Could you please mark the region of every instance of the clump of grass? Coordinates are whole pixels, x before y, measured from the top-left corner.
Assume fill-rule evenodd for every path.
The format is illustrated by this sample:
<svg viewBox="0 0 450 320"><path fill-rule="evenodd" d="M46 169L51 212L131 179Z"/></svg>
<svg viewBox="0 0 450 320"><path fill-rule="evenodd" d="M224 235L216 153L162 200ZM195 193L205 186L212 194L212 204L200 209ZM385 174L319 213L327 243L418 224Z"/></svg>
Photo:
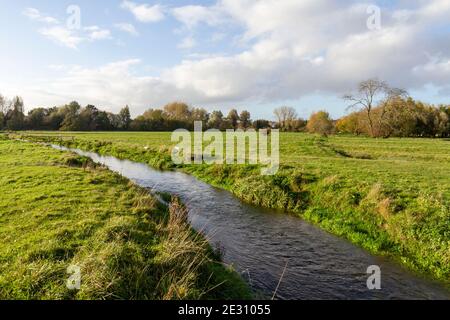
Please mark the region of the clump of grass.
<svg viewBox="0 0 450 320"><path fill-rule="evenodd" d="M181 299L192 298L197 299L201 297L202 293L201 291L192 290L198 280L198 277L201 267L210 259L206 256L208 244L206 240L198 235L194 235L187 221L188 214L186 209L180 204L177 198L169 205L169 218L167 223L163 228L163 235L161 240L159 252L154 259L160 264L162 275L157 287L162 291L161 299Z"/></svg>
<svg viewBox="0 0 450 320"><path fill-rule="evenodd" d="M77 155L72 153L70 153L63 157L62 162L64 164L70 167L76 167L85 169L89 168L93 169L99 167L99 165L97 164L89 158L84 156Z"/></svg>
<svg viewBox="0 0 450 320"><path fill-rule="evenodd" d="M392 204L392 200L391 199L387 197L379 201L378 206L378 208L377 208L380 215L386 220L388 220L391 214L392 209L391 208Z"/></svg>

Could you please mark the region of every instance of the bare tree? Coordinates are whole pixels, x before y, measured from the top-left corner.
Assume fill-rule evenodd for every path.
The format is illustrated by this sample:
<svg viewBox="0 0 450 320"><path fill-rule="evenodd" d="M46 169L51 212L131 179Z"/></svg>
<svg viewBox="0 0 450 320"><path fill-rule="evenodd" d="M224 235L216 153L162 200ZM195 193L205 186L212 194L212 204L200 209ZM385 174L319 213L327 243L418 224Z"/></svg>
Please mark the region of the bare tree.
<svg viewBox="0 0 450 320"><path fill-rule="evenodd" d="M274 110L274 113L278 120L278 123L281 129L287 129L297 118L297 113L295 109L291 107L284 106Z"/></svg>
<svg viewBox="0 0 450 320"><path fill-rule="evenodd" d="M405 90L390 87L386 82L374 78L361 82L358 87L358 92L356 95L350 94L344 95L343 99L351 102L352 103L348 108L360 107L366 111L371 135L374 136L374 125L372 115L372 109L381 103L383 109L380 118L381 122L385 116L387 104L396 99L407 95Z"/></svg>

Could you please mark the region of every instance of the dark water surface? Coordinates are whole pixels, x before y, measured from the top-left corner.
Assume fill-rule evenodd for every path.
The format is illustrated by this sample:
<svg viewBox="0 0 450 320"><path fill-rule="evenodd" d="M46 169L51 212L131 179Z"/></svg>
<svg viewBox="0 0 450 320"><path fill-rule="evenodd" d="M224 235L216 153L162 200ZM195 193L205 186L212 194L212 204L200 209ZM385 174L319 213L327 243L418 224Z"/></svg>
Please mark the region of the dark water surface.
<svg viewBox="0 0 450 320"><path fill-rule="evenodd" d="M147 165L74 149L69 150L89 157L139 184L156 192L166 192L178 195L188 207L191 224L195 229L204 233L212 245L223 252L223 261L234 266L255 290L270 298L273 294L284 270L285 272L276 295L277 299L450 299L450 292L440 285L411 273L395 263L372 255L345 240L334 236L299 218L246 204L228 192L208 185L187 174L176 172L154 170ZM381 269L381 290L368 290L366 283L368 276L366 272L369 265L378 265ZM62 150L69 149L53 146Z"/></svg>

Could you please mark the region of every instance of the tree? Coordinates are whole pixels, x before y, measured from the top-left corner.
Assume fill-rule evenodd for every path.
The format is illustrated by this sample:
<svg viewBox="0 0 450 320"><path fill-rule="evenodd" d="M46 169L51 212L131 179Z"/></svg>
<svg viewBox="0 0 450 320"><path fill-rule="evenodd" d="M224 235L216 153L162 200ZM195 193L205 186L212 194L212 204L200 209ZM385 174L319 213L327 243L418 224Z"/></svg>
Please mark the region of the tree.
<svg viewBox="0 0 450 320"><path fill-rule="evenodd" d="M110 113L112 112L107 112L107 117L110 124L112 130L115 130L119 129L121 124L121 120L118 114Z"/></svg>
<svg viewBox="0 0 450 320"><path fill-rule="evenodd" d="M45 130L46 128L45 118L48 116L48 109L42 108L36 108L28 112L28 116L26 118L26 125L27 129L34 130Z"/></svg>
<svg viewBox="0 0 450 320"><path fill-rule="evenodd" d="M317 112L312 114L308 122L307 127L308 132L313 133L317 133L326 136L334 132L334 126L333 122L330 117L328 112L324 111L319 111Z"/></svg>
<svg viewBox="0 0 450 320"><path fill-rule="evenodd" d="M295 109L291 107L283 106L274 110L274 113L278 121L278 127L283 130L285 131L289 130L292 126L293 121L297 118L297 113Z"/></svg>
<svg viewBox="0 0 450 320"><path fill-rule="evenodd" d="M24 103L21 97L17 96L16 95L11 102L11 107L7 113L5 117L6 121L6 128L9 130L20 130L24 129L25 125L24 104Z"/></svg>
<svg viewBox="0 0 450 320"><path fill-rule="evenodd" d="M5 114L7 113L8 109L8 105L7 100L4 96L0 94L0 113Z"/></svg>
<svg viewBox="0 0 450 320"><path fill-rule="evenodd" d="M48 114L46 117L44 121L47 128L51 130L60 130L60 129L65 118L65 117L67 110L65 107L53 107L48 110Z"/></svg>
<svg viewBox="0 0 450 320"><path fill-rule="evenodd" d="M167 126L163 110L157 109L150 109L146 111L142 116L136 118L132 123L132 130L147 131L153 130L156 131L162 131L167 130Z"/></svg>
<svg viewBox="0 0 450 320"><path fill-rule="evenodd" d="M361 122L361 112L354 112L338 120L336 124L336 130L340 133L348 133L356 135L359 135L364 132L364 129Z"/></svg>
<svg viewBox="0 0 450 320"><path fill-rule="evenodd" d="M80 131L82 126L79 115L81 107L78 102L74 101L67 105L62 107L60 111L64 115L64 119L61 124L60 130L65 131Z"/></svg>
<svg viewBox="0 0 450 320"><path fill-rule="evenodd" d="M356 95L348 94L342 98L352 103L348 108L359 107L366 111L371 136L375 137L374 126L374 122L372 114L373 109L378 105L376 103L385 104L392 100L406 95L406 91L402 89L392 88L385 82L374 78L361 82L358 87L358 92ZM381 124L386 113L384 108L381 112L379 119L380 124Z"/></svg>
<svg viewBox="0 0 450 320"><path fill-rule="evenodd" d="M221 129L222 127L223 121L224 121L222 112L220 111L213 111L210 116L208 123L208 128L212 128Z"/></svg>
<svg viewBox="0 0 450 320"><path fill-rule="evenodd" d="M415 135L417 120L417 113L415 101L409 98L408 100L398 99L382 104L382 105L374 110L374 114L378 119L379 117L378 124L374 130L376 136L380 136L387 137L392 136L406 137ZM383 119L379 119L382 117L383 115Z"/></svg>
<svg viewBox="0 0 450 320"><path fill-rule="evenodd" d="M3 95L0 94L0 130L2 130L4 126L4 123L6 111L6 104L7 106L6 100Z"/></svg>
<svg viewBox="0 0 450 320"><path fill-rule="evenodd" d="M207 111L205 109L201 108L194 108L191 112L191 120L194 121L201 121L203 125L203 127L206 127L209 119L209 115Z"/></svg>
<svg viewBox="0 0 450 320"><path fill-rule="evenodd" d="M176 120L187 121L190 119L191 115L190 109L188 105L186 103L180 102L173 102L164 106L164 111L169 119Z"/></svg>
<svg viewBox="0 0 450 320"><path fill-rule="evenodd" d="M289 126L290 130L295 131L305 131L307 123L307 121L301 118L296 118L298 119L293 120Z"/></svg>
<svg viewBox="0 0 450 320"><path fill-rule="evenodd" d="M131 122L131 118L130 111L128 105L124 107L124 108L120 110L119 114L120 124L119 129L126 130L128 130Z"/></svg>
<svg viewBox="0 0 450 320"><path fill-rule="evenodd" d="M95 106L91 105L88 105L80 111L79 118L79 127L75 130L84 131L93 131L98 130L98 126L97 119L99 111L98 110Z"/></svg>
<svg viewBox="0 0 450 320"><path fill-rule="evenodd" d="M270 123L268 120L260 119L253 121L253 126L256 130L265 129L271 128Z"/></svg>
<svg viewBox="0 0 450 320"><path fill-rule="evenodd" d="M108 112L104 111L98 111L96 122L97 130L107 131L110 130L114 129L111 122L110 123L110 119L108 115Z"/></svg>
<svg viewBox="0 0 450 320"><path fill-rule="evenodd" d="M245 110L241 112L239 117L240 119L240 124L241 128L246 129L250 127L251 125L251 117L250 112L249 112Z"/></svg>
<svg viewBox="0 0 450 320"><path fill-rule="evenodd" d="M240 118L236 109L231 109L227 117L228 120L230 121L232 128L236 130L238 127L238 123L239 125Z"/></svg>

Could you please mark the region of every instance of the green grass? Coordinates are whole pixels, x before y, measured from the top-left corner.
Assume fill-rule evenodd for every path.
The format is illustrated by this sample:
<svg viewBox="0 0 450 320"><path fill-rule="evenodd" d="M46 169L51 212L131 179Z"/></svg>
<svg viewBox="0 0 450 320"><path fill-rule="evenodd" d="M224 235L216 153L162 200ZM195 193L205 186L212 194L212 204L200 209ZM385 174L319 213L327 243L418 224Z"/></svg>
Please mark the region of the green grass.
<svg viewBox="0 0 450 320"><path fill-rule="evenodd" d="M347 136L333 136L326 138L300 133L283 133L280 138L281 168L276 176L261 176L257 166L219 165L184 166L179 169L190 173L209 183L229 190L244 200L255 204L284 210L300 216L335 234L348 239L373 253L390 256L412 269L431 276L446 283L450 283L450 141L443 139L407 139L401 138L381 139ZM174 168L168 153L171 146L170 133L44 133L25 133L28 138L37 140L56 139L63 144L145 163L158 168Z"/></svg>
<svg viewBox="0 0 450 320"><path fill-rule="evenodd" d="M203 237L192 230L187 223L184 209L175 202L169 208L160 204L145 191L122 177L92 163L89 159L35 144L5 140L0 136L0 299L229 299L250 298L249 289L235 272L221 264ZM66 281L70 275L65 272L71 264L81 267L81 287L79 291L66 288Z"/></svg>

